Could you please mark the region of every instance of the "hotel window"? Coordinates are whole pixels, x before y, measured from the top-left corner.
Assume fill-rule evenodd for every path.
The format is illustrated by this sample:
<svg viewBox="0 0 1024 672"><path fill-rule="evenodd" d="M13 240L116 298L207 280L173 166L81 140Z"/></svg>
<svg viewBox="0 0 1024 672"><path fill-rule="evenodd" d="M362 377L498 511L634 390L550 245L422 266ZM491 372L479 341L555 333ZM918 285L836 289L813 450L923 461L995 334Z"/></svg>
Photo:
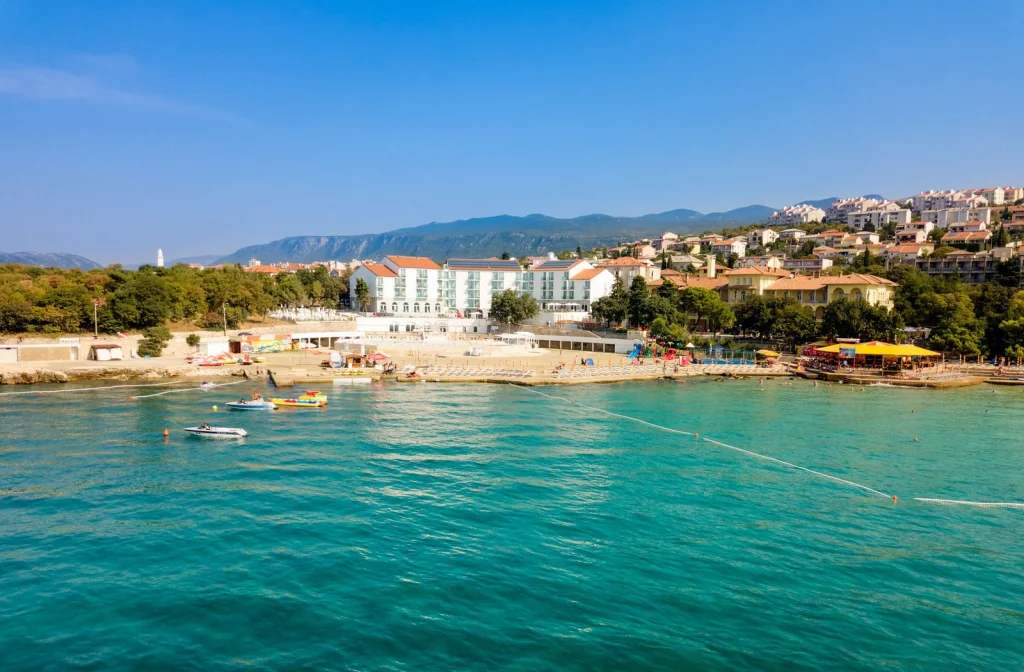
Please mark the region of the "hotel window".
<svg viewBox="0 0 1024 672"><path fill-rule="evenodd" d="M416 299L419 301L425 301L427 298L428 272L427 270L416 270Z"/></svg>
<svg viewBox="0 0 1024 672"><path fill-rule="evenodd" d="M441 311L441 305L442 304L438 303L436 304L435 305L435 312L440 313Z"/></svg>
<svg viewBox="0 0 1024 672"><path fill-rule="evenodd" d="M417 302L413 304L413 309L415 313L419 313L420 311L420 304Z"/></svg>
<svg viewBox="0 0 1024 672"><path fill-rule="evenodd" d="M562 272L562 299L574 299L574 283L569 280L569 272Z"/></svg>
<svg viewBox="0 0 1024 672"><path fill-rule="evenodd" d="M541 290L542 294L541 298L550 300L554 298L554 272L549 271L547 272L541 272L542 287Z"/></svg>
<svg viewBox="0 0 1024 672"><path fill-rule="evenodd" d="M403 303L403 313L408 313L409 311L409 305L406 301L406 303Z"/></svg>
<svg viewBox="0 0 1024 672"><path fill-rule="evenodd" d="M534 272L520 272L516 274L516 282L520 292L524 294L532 295L534 291Z"/></svg>
<svg viewBox="0 0 1024 672"><path fill-rule="evenodd" d="M504 273L498 272L491 272L491 291L492 295L499 292L504 291Z"/></svg>
<svg viewBox="0 0 1024 672"><path fill-rule="evenodd" d="M380 313L386 313L387 311L387 304L382 302L380 305Z"/></svg>
<svg viewBox="0 0 1024 672"><path fill-rule="evenodd" d="M397 313L398 308L397 303L392 303L391 305L392 313Z"/></svg>
<svg viewBox="0 0 1024 672"><path fill-rule="evenodd" d="M480 271L469 271L467 277L467 289L466 308L480 308Z"/></svg>
<svg viewBox="0 0 1024 672"><path fill-rule="evenodd" d="M591 296L591 280L584 280L584 289L583 300L590 300Z"/></svg>
<svg viewBox="0 0 1024 672"><path fill-rule="evenodd" d="M406 289L406 275L407 271L404 269L400 269L398 277L395 280L395 298L407 298Z"/></svg>
<svg viewBox="0 0 1024 672"><path fill-rule="evenodd" d="M456 303L456 284L455 271L445 270L440 273L440 298L446 308L453 308ZM439 306L436 312L441 312Z"/></svg>
<svg viewBox="0 0 1024 672"><path fill-rule="evenodd" d="M384 278L376 278L376 293L377 297L381 297L384 292Z"/></svg>
<svg viewBox="0 0 1024 672"><path fill-rule="evenodd" d="M426 313L430 313L431 311L431 307L429 303L425 303L424 306L424 312Z"/></svg>

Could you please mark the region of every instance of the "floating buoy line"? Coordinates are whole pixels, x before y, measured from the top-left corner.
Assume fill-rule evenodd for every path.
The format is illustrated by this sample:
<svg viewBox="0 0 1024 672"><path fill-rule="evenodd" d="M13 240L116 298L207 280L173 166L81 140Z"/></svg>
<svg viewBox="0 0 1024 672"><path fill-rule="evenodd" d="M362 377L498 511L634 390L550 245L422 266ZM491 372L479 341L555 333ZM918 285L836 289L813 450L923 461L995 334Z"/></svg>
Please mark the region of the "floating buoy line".
<svg viewBox="0 0 1024 672"><path fill-rule="evenodd" d="M702 440L708 443L752 456L759 459L776 463L865 491L897 502L897 496L888 494L860 483L841 478L769 456L728 444L706 436L702 437L697 433L663 426L638 418L587 405L571 399L542 392L532 387L508 383L511 386L543 396L550 399L567 402L571 405L646 425L663 431L686 436L692 436L695 441ZM1003 508L1024 509L1024 503L1006 502L990 502L914 497L914 501L933 504L973 506L987 508Z"/></svg>
<svg viewBox="0 0 1024 672"><path fill-rule="evenodd" d="M173 393L185 392L199 390L205 388L199 387L191 388L171 390L145 395L139 395L129 398L135 400L139 399L155 397ZM214 384L208 385L206 389L215 389L221 387L234 385L249 382L248 380L241 380L228 383Z"/></svg>

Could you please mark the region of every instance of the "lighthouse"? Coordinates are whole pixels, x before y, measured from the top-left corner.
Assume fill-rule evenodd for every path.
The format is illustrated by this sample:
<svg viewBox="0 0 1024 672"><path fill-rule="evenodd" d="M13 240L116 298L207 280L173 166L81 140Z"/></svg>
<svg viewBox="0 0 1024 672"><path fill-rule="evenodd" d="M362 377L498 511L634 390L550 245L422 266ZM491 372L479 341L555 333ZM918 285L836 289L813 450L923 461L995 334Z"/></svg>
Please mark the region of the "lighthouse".
<svg viewBox="0 0 1024 672"><path fill-rule="evenodd" d="M157 267L162 268L164 267L164 258L163 254L162 249L158 249L157 258Z"/></svg>

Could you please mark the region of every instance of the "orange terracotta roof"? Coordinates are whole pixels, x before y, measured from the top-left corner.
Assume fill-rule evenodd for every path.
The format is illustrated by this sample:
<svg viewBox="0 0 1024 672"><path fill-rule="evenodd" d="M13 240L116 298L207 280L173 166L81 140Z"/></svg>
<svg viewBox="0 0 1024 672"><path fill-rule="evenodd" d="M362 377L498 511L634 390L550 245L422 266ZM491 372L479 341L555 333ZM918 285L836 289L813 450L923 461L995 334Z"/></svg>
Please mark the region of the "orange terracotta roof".
<svg viewBox="0 0 1024 672"><path fill-rule="evenodd" d="M827 285L862 284L896 286L896 283L884 278L868 274L855 274L849 274L837 276L829 276L821 277L822 284Z"/></svg>
<svg viewBox="0 0 1024 672"><path fill-rule="evenodd" d="M398 274L389 268L381 264L371 263L367 263L362 266L378 277L398 277Z"/></svg>
<svg viewBox="0 0 1024 672"><path fill-rule="evenodd" d="M600 268L593 268L591 269L586 269L580 272L576 275L569 279L573 280L591 280L596 277L606 269Z"/></svg>
<svg viewBox="0 0 1024 672"><path fill-rule="evenodd" d="M729 285L727 278L722 277L710 278L703 276L690 275L689 277L677 278L670 279L674 284L681 289L692 288L702 288L714 290L716 291Z"/></svg>
<svg viewBox="0 0 1024 672"><path fill-rule="evenodd" d="M991 235L991 231L965 231L954 233L948 233L943 235L941 239L944 242L960 242L983 241L988 240Z"/></svg>
<svg viewBox="0 0 1024 672"><path fill-rule="evenodd" d="M724 272L723 275L730 276L753 275L780 276L788 276L790 272L759 266L753 266L740 269L734 269Z"/></svg>
<svg viewBox="0 0 1024 672"><path fill-rule="evenodd" d="M612 260L605 264L606 267L614 266L618 267L637 266L646 266L646 264L638 260L631 257L619 257L619 258Z"/></svg>
<svg viewBox="0 0 1024 672"><path fill-rule="evenodd" d="M796 276L792 278L781 278L767 287L764 291L782 291L805 290L816 290L822 288L824 285L821 278L813 278L805 276Z"/></svg>
<svg viewBox="0 0 1024 672"><path fill-rule="evenodd" d="M285 272L282 268L270 265L258 265L245 268L245 272L250 273L254 273L275 274Z"/></svg>
<svg viewBox="0 0 1024 672"><path fill-rule="evenodd" d="M400 268L422 269L433 270L440 270L441 268L438 264L428 258L422 257L388 255L386 258Z"/></svg>
<svg viewBox="0 0 1024 672"><path fill-rule="evenodd" d="M680 272L673 269L662 269L660 274L664 277L673 277L682 275Z"/></svg>

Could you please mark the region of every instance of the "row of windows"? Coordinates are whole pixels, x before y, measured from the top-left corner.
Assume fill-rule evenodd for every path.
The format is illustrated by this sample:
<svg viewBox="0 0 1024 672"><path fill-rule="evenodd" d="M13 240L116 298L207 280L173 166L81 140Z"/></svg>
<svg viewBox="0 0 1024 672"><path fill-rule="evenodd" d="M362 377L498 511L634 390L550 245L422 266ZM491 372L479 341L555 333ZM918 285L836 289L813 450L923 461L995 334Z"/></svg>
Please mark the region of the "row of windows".
<svg viewBox="0 0 1024 672"><path fill-rule="evenodd" d="M385 302L380 302L380 313L388 313L388 304ZM422 312L427 313L431 313L431 304L425 302L422 306ZM421 313L421 304L417 302L413 304L413 313ZM402 303L402 313L409 313L409 303ZM398 303L391 303L391 313L398 313ZM441 313L441 304L437 302L434 306L434 312Z"/></svg>

